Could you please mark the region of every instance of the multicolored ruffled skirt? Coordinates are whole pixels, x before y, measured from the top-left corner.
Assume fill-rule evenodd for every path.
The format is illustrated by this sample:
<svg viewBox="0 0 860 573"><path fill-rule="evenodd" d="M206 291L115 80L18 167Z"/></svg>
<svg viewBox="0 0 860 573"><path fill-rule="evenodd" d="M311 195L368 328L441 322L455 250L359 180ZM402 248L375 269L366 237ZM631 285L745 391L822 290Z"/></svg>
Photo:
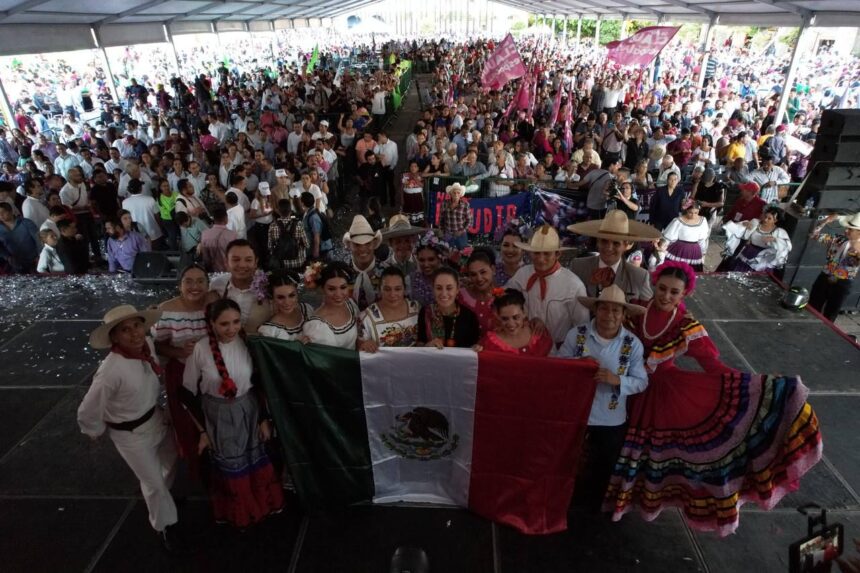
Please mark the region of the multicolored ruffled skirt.
<svg viewBox="0 0 860 573"><path fill-rule="evenodd" d="M727 535L735 531L739 522L739 509L744 503L754 502L764 509L771 509L788 493L797 489L799 479L818 462L822 454L822 442L817 417L807 401L808 391L799 378L770 376L742 373L722 375L696 373L669 368L651 375L648 390L631 402L628 432L604 499L604 510L611 511L616 521L633 508L639 509L646 520L653 520L667 507L679 507L693 528Z"/></svg>

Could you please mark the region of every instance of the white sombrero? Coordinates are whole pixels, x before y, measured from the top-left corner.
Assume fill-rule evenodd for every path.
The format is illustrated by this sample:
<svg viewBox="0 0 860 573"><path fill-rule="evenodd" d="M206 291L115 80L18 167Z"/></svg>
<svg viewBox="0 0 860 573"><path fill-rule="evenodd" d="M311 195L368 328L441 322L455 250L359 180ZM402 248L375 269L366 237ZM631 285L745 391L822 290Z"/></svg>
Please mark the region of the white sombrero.
<svg viewBox="0 0 860 573"><path fill-rule="evenodd" d="M603 219L588 221L571 225L566 228L571 232L590 237L629 242L648 241L659 239L662 235L660 231L650 225L629 219L624 211L616 209L608 212Z"/></svg>
<svg viewBox="0 0 860 573"><path fill-rule="evenodd" d="M545 223L535 231L531 238L529 243L519 242L515 243L517 247L526 251L533 252L556 252L560 251L573 250L571 247L561 247L558 232L551 226Z"/></svg>
<svg viewBox="0 0 860 573"><path fill-rule="evenodd" d="M373 243L373 249L376 249L382 241L382 235L380 231L374 231L365 217L361 215L356 215L353 220L349 229L343 236L343 243L347 246L351 243L362 245L369 243Z"/></svg>
<svg viewBox="0 0 860 573"><path fill-rule="evenodd" d="M90 345L96 349L104 349L109 348L113 345L110 337L111 330L122 322L132 318L140 318L144 320L144 327L147 331L156 323L162 314L162 310L148 310L138 311L133 305L120 305L109 310L103 317L103 323L94 330L91 334L89 340Z"/></svg>
<svg viewBox="0 0 860 573"><path fill-rule="evenodd" d="M843 227L850 229L856 230L860 230L860 211L852 215L842 216L838 217L839 224Z"/></svg>
<svg viewBox="0 0 860 573"><path fill-rule="evenodd" d="M394 239L395 238L421 235L428 229L411 225L409 217L403 214L395 214L389 221L388 227L381 233L384 240Z"/></svg>
<svg viewBox="0 0 860 573"><path fill-rule="evenodd" d="M625 295L621 288L614 284L603 289L600 293L599 297L577 297L577 300L584 306L592 311L596 310L597 303L602 302L617 304L621 305L626 309L629 314L639 315L645 312L646 308L639 305L628 303L626 300Z"/></svg>

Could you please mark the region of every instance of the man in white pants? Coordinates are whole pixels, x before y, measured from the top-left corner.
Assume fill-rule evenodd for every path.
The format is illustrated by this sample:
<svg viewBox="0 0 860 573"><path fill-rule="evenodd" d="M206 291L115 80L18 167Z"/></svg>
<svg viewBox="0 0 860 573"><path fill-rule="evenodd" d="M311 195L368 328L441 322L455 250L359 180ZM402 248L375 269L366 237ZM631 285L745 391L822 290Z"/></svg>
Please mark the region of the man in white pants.
<svg viewBox="0 0 860 573"><path fill-rule="evenodd" d="M159 374L161 370L156 360L153 343L145 336L160 315L160 311L138 311L131 305L122 305L109 310L102 323L90 336L90 345L98 350L110 348L110 352L100 366L87 393L78 409L78 423L83 433L96 440L106 429L117 450L140 481L141 490L149 512L150 524L160 535L166 549L171 553L183 553L188 549L180 533L176 506L170 492L175 473L177 452L172 431L157 402L160 390Z"/></svg>

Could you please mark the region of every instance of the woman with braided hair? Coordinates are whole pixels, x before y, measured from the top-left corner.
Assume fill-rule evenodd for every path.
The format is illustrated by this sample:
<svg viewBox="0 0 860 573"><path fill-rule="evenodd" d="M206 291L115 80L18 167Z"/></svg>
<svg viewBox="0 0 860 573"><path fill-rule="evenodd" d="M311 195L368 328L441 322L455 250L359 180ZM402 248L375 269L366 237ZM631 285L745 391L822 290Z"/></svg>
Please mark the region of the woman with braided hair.
<svg viewBox="0 0 860 573"><path fill-rule="evenodd" d="M206 310L207 335L198 341L186 363L183 381L186 403L200 432L198 454L208 449L211 461L209 485L215 521L221 523L227 523L243 528L281 510L284 502L281 485L263 444L272 437L271 423L265 413L265 401L260 390L252 385L252 360L245 344L239 305L226 297L209 304Z"/></svg>

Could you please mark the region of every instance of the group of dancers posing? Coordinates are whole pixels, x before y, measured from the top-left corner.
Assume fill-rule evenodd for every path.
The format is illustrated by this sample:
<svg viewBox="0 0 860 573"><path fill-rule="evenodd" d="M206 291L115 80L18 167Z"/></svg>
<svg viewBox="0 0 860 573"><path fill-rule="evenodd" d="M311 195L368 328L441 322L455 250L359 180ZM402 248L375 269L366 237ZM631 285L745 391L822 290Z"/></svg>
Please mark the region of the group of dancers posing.
<svg viewBox="0 0 860 573"><path fill-rule="evenodd" d="M406 218L394 216L385 232L374 231L363 217L357 215L343 241L350 253L349 262L313 263L304 274L264 274L249 243L235 240L227 249L228 275L212 279L198 266L187 267L180 276L179 295L151 311L124 305L110 310L90 338L93 348L110 349L78 411L81 430L95 439L106 431L140 481L151 523L171 553L188 551L170 490L178 454L188 459L191 472L206 479L215 521L245 528L284 508L285 475L274 468L267 449L273 430L264 393L254 382L254 365L244 340L251 334L372 352L392 346L462 347L477 351L598 361L597 388L589 418L582 466L572 503L589 511L609 511L616 519L635 506L650 520L666 507L680 507L693 527L728 534L737 528L739 506L750 500L770 509L821 456L821 437L803 385L798 380L740 373L723 364L703 325L686 310L684 300L695 289L696 273L684 262L668 261L651 273L624 260L635 244L660 238L655 228L628 219L621 211L610 211L604 219L572 225L569 230L594 239L598 255L574 259L570 269L561 264L562 247L556 230L546 225L535 229L528 242L519 229L509 229L502 238L500 258L488 247L457 253L430 231L412 226ZM306 289L320 289L323 303L316 309L299 299L301 282ZM683 354L696 360L705 374L684 371L674 363ZM167 391L169 414L157 406L162 377ZM389 248L387 258L378 259L384 240Z"/></svg>

